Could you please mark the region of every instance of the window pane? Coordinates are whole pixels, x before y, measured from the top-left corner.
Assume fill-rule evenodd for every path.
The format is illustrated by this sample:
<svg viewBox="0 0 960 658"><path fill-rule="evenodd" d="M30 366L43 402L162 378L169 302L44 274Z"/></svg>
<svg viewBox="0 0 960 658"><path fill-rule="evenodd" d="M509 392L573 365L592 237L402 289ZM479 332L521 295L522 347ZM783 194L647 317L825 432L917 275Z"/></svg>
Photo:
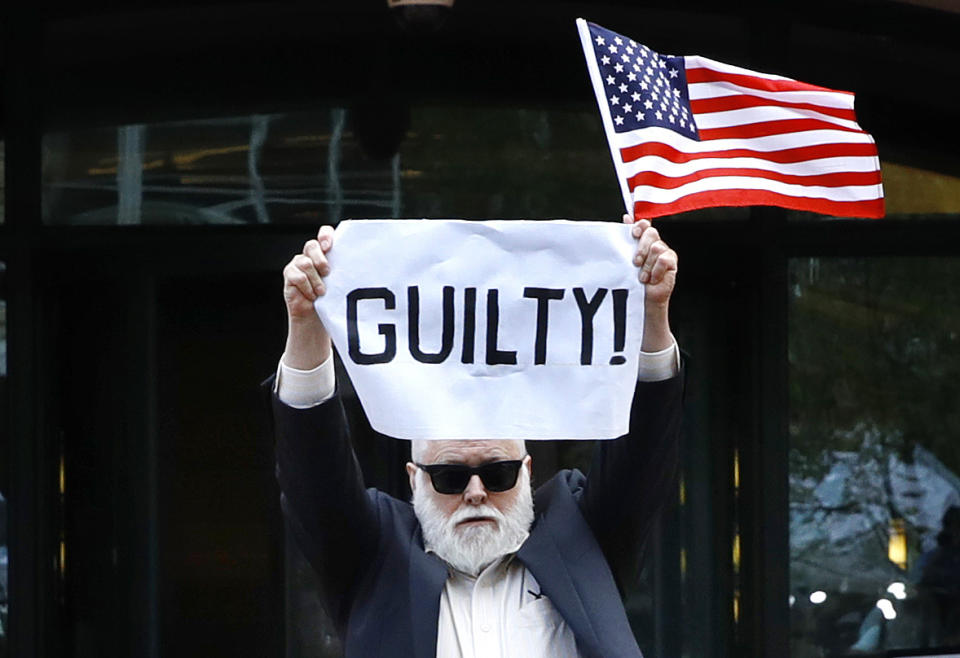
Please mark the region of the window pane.
<svg viewBox="0 0 960 658"><path fill-rule="evenodd" d="M0 139L0 225L4 224L5 220L5 142Z"/></svg>
<svg viewBox="0 0 960 658"><path fill-rule="evenodd" d="M791 658L960 645L960 442L960 412L956 403L960 378L960 259L923 258L813 259L793 259L790 269L790 494Z"/></svg>
<svg viewBox="0 0 960 658"><path fill-rule="evenodd" d="M8 434L7 425L7 316L6 293L6 263L0 260L0 435L3 439L0 443L0 658L7 656L8 621L8 585L9 581L8 566L8 530L7 525L8 475L6 462Z"/></svg>
<svg viewBox="0 0 960 658"><path fill-rule="evenodd" d="M583 110L440 106L378 108L375 114L362 107L334 107L304 112L82 129L43 136L43 217L46 224L216 224L303 223L310 226L349 217L567 218L616 219L622 214L622 201L601 124L592 107ZM750 212L747 208L706 209L677 217L688 219L745 219Z"/></svg>

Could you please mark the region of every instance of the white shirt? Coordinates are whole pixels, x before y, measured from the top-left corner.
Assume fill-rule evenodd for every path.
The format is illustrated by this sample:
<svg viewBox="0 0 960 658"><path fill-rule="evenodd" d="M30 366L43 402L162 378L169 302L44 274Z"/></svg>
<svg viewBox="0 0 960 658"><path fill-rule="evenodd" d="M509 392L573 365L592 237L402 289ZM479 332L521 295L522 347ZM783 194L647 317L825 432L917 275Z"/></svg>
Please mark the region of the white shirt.
<svg viewBox="0 0 960 658"><path fill-rule="evenodd" d="M475 578L451 568L441 596L438 624L437 658L575 658L579 656L573 632L545 595L534 577L512 553L486 568Z"/></svg>
<svg viewBox="0 0 960 658"><path fill-rule="evenodd" d="M441 595L438 623L437 658L575 658L579 657L573 633L547 597L541 593L539 584L515 555L519 545L507 555L485 569L475 578L448 566L448 577ZM313 370L298 370L286 366L281 358L277 375L277 393L281 401L294 408L309 408L332 397L335 390L335 376L332 357ZM675 342L671 347L656 353L640 353L638 381L660 381L674 376L679 370L679 351Z"/></svg>

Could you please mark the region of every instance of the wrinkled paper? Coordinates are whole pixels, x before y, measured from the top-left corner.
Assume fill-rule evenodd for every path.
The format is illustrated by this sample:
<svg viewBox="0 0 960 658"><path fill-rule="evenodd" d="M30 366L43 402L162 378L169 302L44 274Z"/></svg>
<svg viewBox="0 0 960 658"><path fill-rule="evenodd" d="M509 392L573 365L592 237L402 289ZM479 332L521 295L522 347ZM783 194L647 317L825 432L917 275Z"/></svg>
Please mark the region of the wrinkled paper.
<svg viewBox="0 0 960 658"><path fill-rule="evenodd" d="M636 380L643 327L643 288L632 260L637 245L627 224L564 221L346 220L338 226L328 258L332 272L324 279L328 291L314 305L332 338L374 430L400 439L609 439L626 434Z"/></svg>

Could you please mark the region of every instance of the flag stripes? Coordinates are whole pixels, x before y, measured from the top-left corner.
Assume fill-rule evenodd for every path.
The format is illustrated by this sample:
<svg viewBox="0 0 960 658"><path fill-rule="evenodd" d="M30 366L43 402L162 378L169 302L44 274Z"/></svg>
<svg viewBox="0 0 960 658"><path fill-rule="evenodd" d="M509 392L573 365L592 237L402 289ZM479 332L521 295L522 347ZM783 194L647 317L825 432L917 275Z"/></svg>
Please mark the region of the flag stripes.
<svg viewBox="0 0 960 658"><path fill-rule="evenodd" d="M750 95L737 95L735 96L723 96L691 101L691 107L695 114L702 114L742 109L747 108L776 106L790 108L800 111L806 110L815 113L819 116L825 115L852 121L856 120L854 111L850 109L827 107L811 103L795 102Z"/></svg>
<svg viewBox="0 0 960 658"><path fill-rule="evenodd" d="M875 171L851 173L799 175L782 173L759 168L738 168L725 167L721 168L704 169L682 176L666 175L651 171L644 171L627 179L632 188L644 185L662 189L674 189L692 182L720 176L733 177L760 178L804 186L842 187L853 186L876 185L880 183L880 173Z"/></svg>
<svg viewBox="0 0 960 658"><path fill-rule="evenodd" d="M777 206L836 216L861 217L882 217L883 204L879 201L879 216L877 200L862 201L835 201L827 199L806 198L760 190L734 190L728 189L691 193L671 204L673 208L671 214L709 207L762 205ZM639 217L657 217L662 204L645 201L638 201L634 203L635 214Z"/></svg>
<svg viewBox="0 0 960 658"><path fill-rule="evenodd" d="M863 158L856 156L871 156L875 151L873 144L826 144L806 146L769 151L730 148L730 149L692 153L684 152L663 143L654 143L647 145L639 145L621 149L620 152L625 163L635 162L644 157L658 157L672 163L682 163L713 158L757 158L770 163L786 164L801 163L817 160L827 161L837 158L843 158L843 166L849 168L860 166L873 170L869 157ZM817 163L825 166L830 163Z"/></svg>

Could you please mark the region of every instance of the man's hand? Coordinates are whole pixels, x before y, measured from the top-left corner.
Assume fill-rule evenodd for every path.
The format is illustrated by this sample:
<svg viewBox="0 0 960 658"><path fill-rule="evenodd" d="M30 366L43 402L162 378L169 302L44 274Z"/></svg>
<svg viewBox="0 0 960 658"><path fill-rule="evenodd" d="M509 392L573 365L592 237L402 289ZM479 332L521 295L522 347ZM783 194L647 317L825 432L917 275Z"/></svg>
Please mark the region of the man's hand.
<svg viewBox="0 0 960 658"><path fill-rule="evenodd" d="M305 243L302 253L295 255L283 270L284 281L283 292L288 314L288 335L283 361L289 367L307 370L317 367L331 355L331 344L329 336L314 308L313 302L326 291L322 278L331 271L326 256L333 244L333 226L322 226L315 238Z"/></svg>
<svg viewBox="0 0 960 658"><path fill-rule="evenodd" d="M639 240L634 260L635 265L640 269L638 276L641 282L645 284L645 323L642 350L646 352L660 351L671 346L674 341L669 325L668 313L669 301L675 285L678 263L677 254L660 237L658 232L646 218L634 222L631 215L625 214L623 218L624 223L633 224L632 235Z"/></svg>

